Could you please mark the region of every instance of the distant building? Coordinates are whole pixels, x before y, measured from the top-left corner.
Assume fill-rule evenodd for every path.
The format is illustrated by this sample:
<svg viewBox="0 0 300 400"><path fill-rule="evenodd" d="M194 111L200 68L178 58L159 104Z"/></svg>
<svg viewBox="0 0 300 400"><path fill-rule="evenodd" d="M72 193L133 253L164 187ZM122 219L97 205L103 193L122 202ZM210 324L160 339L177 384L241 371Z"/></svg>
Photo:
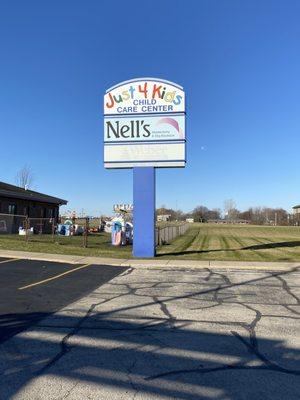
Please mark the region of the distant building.
<svg viewBox="0 0 300 400"><path fill-rule="evenodd" d="M186 218L186 222L190 223L194 223L194 218Z"/></svg>
<svg viewBox="0 0 300 400"><path fill-rule="evenodd" d="M157 222L166 222L170 220L171 216L172 215L165 214L167 215L157 215Z"/></svg>
<svg viewBox="0 0 300 400"><path fill-rule="evenodd" d="M2 182L0 182L0 229L2 233L17 233L20 223L25 219L21 216L27 216L32 219L34 225L35 218L38 225L38 219L45 218L53 219L57 224L59 215L59 205L67 205L67 201L59 198L37 192L30 190L26 190L22 188Z"/></svg>
<svg viewBox="0 0 300 400"><path fill-rule="evenodd" d="M300 205L295 205L297 206L292 207L293 211L292 222L292 224L296 225L300 225Z"/></svg>
<svg viewBox="0 0 300 400"><path fill-rule="evenodd" d="M297 206L292 207L293 211L293 214L300 214L300 205L295 205Z"/></svg>

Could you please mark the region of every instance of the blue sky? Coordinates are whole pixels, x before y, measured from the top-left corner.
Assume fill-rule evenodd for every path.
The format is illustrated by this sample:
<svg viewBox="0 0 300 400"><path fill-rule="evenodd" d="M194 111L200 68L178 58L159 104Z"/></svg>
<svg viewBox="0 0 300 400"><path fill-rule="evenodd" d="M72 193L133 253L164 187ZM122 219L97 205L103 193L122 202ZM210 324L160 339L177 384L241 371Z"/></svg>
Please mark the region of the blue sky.
<svg viewBox="0 0 300 400"><path fill-rule="evenodd" d="M187 145L188 163L185 169L157 170L157 206L164 205L188 210L201 203L209 207L222 207L225 199L233 198L239 209L260 205L289 208L300 201L299 169L300 159L300 2L288 0L238 1L191 0L183 1L168 0L138 1L76 1L72 0L28 1L1 0L0 5L0 135L1 139L0 180L13 183L17 172L25 163L30 164L35 176L34 189L70 200L67 209L84 210L89 214L111 213L113 203L132 202L132 170L104 170L102 145L103 127L102 105L105 90L118 82L137 77L153 76L176 82L185 88L187 102Z"/></svg>

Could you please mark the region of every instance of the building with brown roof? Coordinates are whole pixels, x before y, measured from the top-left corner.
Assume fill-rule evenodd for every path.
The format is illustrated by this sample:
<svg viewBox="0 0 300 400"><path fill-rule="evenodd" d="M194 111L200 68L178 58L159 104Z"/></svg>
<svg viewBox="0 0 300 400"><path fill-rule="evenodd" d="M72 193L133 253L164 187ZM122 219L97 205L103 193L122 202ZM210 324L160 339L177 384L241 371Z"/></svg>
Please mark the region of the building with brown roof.
<svg viewBox="0 0 300 400"><path fill-rule="evenodd" d="M22 188L2 182L0 182L0 219L4 221L6 220L5 216L10 217L9 224L11 227L7 233L12 233L17 232L20 218L20 216L26 216L33 219L31 220L44 218L53 219L57 224L59 215L59 206L68 204L66 200L27 189ZM1 225L5 227L5 224Z"/></svg>

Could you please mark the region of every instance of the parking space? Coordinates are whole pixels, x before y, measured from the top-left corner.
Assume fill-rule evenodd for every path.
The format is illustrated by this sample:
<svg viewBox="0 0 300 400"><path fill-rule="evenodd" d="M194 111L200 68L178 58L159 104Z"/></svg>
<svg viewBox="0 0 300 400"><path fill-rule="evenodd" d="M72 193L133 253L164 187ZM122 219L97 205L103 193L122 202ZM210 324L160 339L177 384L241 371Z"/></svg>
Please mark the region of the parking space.
<svg viewBox="0 0 300 400"><path fill-rule="evenodd" d="M8 291L2 318L7 337L11 336L19 329L32 325L29 329L2 343L0 349L1 400L62 399L107 399L122 400L132 398L137 400L178 399L186 400L235 399L298 400L300 389L300 343L299 339L300 293L300 267L288 267L284 270L273 270L254 268L216 268L164 267L124 268L90 265L73 265L20 260L1 264L0 269L1 288ZM58 308L58 313L50 314Z"/></svg>
<svg viewBox="0 0 300 400"><path fill-rule="evenodd" d="M0 312L0 343L17 333L33 324L44 317L79 299L126 270L126 268L105 265L79 264L77 265L62 263L16 259L0 258L0 289L1 293Z"/></svg>

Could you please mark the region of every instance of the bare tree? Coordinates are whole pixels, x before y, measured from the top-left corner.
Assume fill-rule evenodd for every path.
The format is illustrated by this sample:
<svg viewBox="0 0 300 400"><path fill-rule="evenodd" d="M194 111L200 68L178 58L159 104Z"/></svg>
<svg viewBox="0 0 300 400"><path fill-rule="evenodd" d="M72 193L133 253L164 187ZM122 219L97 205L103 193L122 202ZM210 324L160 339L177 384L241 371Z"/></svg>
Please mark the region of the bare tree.
<svg viewBox="0 0 300 400"><path fill-rule="evenodd" d="M208 211L207 214L207 218L210 220L220 220L221 218L221 210L217 208L215 208L213 209Z"/></svg>
<svg viewBox="0 0 300 400"><path fill-rule="evenodd" d="M208 215L209 209L206 207L201 205L196 207L195 207L192 212L192 217L193 217L195 221L200 222L206 222L208 218L207 213Z"/></svg>
<svg viewBox="0 0 300 400"><path fill-rule="evenodd" d="M224 201L224 208L225 218L229 220L230 221L236 218L236 214L237 212L236 208L236 204L233 199L229 199Z"/></svg>
<svg viewBox="0 0 300 400"><path fill-rule="evenodd" d="M24 165L18 172L15 179L18 186L22 188L27 189L31 187L34 180L34 176L32 172L31 167L27 165Z"/></svg>

